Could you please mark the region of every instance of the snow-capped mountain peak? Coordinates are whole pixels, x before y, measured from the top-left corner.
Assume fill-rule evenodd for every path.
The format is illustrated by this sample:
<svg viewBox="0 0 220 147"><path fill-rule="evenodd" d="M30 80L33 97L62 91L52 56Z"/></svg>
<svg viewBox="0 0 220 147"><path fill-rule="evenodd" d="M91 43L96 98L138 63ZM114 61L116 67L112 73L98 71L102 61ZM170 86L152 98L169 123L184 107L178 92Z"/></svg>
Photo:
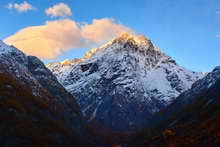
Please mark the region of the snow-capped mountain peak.
<svg viewBox="0 0 220 147"><path fill-rule="evenodd" d="M150 40L145 37L127 34L123 34L104 45L99 48L93 49L86 53L85 58L74 60L68 60L71 64L56 63L48 65L48 67L57 77L64 87L76 97L84 114L88 119L90 121L97 121L106 126L117 131L128 131L139 129L149 122L147 120L156 112L170 104L179 94L188 89L189 89L194 82L203 76L202 74L190 71L178 65L173 59L162 52L152 44Z"/></svg>
<svg viewBox="0 0 220 147"><path fill-rule="evenodd" d="M125 33L116 38L111 41L113 43L120 43L124 44L128 43L132 43L136 45L143 46L149 46L151 45L151 41L144 36L142 35L134 35L127 33Z"/></svg>

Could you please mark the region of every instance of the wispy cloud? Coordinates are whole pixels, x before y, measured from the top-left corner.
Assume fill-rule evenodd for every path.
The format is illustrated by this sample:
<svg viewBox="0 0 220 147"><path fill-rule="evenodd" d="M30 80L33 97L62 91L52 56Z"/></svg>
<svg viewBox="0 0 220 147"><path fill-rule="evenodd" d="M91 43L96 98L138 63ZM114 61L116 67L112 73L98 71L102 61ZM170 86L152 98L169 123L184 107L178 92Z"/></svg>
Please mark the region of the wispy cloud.
<svg viewBox="0 0 220 147"><path fill-rule="evenodd" d="M133 32L130 28L118 23L112 19L106 18L101 19L94 19L91 24L82 24L70 19L65 19L53 21L47 21L44 25L28 27L21 30L9 37L4 40L7 43L15 46L23 51L27 54L37 56L43 59L53 59L62 54L64 52L76 48L90 47L96 44L100 44L122 33L127 32Z"/></svg>
<svg viewBox="0 0 220 147"><path fill-rule="evenodd" d="M38 8L36 8L26 1L22 2L24 3L10 3L5 7L11 10L15 10L19 12L26 12L31 10L35 10Z"/></svg>
<svg viewBox="0 0 220 147"><path fill-rule="evenodd" d="M45 10L46 15L53 17L67 17L72 15L72 13L71 9L67 4L63 3L59 3L55 5L50 8L49 8Z"/></svg>

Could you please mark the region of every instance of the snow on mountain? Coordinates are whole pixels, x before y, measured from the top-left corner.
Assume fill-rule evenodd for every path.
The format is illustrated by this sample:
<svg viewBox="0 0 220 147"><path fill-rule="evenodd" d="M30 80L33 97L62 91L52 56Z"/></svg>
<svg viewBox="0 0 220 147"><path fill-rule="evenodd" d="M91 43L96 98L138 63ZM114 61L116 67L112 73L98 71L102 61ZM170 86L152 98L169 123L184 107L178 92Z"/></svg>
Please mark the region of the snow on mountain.
<svg viewBox="0 0 220 147"><path fill-rule="evenodd" d="M217 66L212 72L208 73L205 77L198 80L191 86L191 88L180 94L171 105L168 106L163 112L156 116L152 117L152 123L150 127L161 126L172 126L182 122L187 121L195 122L195 120L202 116L201 113L203 111L209 114L210 116L214 114L215 111L209 111L212 109L214 110L220 101L219 100L219 94L218 90L220 87L220 66Z"/></svg>
<svg viewBox="0 0 220 147"><path fill-rule="evenodd" d="M178 65L173 59L162 52L150 42L151 41L143 36L138 36L127 34L123 34L123 35L111 41L102 47L93 49L86 53L84 58L78 59L68 60L62 63L53 63L46 66L55 74L62 85L77 98L77 101L81 107L82 111L89 121L96 121L116 131L133 131L141 128L148 123L148 119L156 112L170 104L179 94L190 88L192 84L203 76L203 74L194 72L186 69Z"/></svg>
<svg viewBox="0 0 220 147"><path fill-rule="evenodd" d="M4 42L0 40L0 55L6 53L11 50L11 48L5 44L4 43Z"/></svg>
<svg viewBox="0 0 220 147"><path fill-rule="evenodd" d="M186 91L179 96L178 101L180 101L180 103L184 104L184 105L192 103L195 99L195 97L201 93L207 92L206 91L210 88L218 82L219 82L220 78L220 66L217 66L213 71L209 73L203 78L198 80L194 83L193 84L190 89Z"/></svg>

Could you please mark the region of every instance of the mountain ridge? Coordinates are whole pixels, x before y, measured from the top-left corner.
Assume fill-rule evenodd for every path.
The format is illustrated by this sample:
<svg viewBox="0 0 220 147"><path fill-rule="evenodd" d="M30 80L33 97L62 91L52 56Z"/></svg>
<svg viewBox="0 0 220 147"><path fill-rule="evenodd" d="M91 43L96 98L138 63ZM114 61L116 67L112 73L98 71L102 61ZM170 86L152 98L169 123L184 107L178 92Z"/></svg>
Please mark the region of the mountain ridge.
<svg viewBox="0 0 220 147"><path fill-rule="evenodd" d="M1 133L0 138L1 142L0 143L1 146L9 146L14 144L18 146L57 146L71 146L74 144L79 146L83 146L90 143L82 141L84 138L89 137L87 133L84 119L77 103L76 102L74 97L58 82L56 77L44 65L37 57L31 56L27 56L22 52L13 46L9 46L1 41L0 44L0 105L1 109L0 112L6 119L2 119L1 121L3 129L9 129L12 131L5 134ZM14 119L7 119L11 115Z"/></svg>
<svg viewBox="0 0 220 147"><path fill-rule="evenodd" d="M153 120L152 126L141 133L142 134L135 139L139 139L141 138L146 141L141 146L155 146L159 147L166 146L175 146L182 147L187 146L191 147L198 146L204 147L208 146L212 146L216 147L220 144L219 139L220 125L220 106L219 108L220 100L220 92L219 94L220 86L220 68L218 65L213 71L209 73L203 78L197 81L193 84L192 88L184 92L170 105L166 109L162 110L152 118ZM140 142L139 140L135 142ZM138 144L134 146L139 146ZM144 136L145 139L142 138Z"/></svg>

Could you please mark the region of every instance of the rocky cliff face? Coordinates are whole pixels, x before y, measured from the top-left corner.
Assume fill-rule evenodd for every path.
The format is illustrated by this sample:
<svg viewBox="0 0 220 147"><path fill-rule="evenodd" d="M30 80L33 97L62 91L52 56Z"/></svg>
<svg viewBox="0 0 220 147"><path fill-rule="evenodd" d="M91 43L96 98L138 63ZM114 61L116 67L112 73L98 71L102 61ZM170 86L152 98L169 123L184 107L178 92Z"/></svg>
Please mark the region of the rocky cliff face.
<svg viewBox="0 0 220 147"><path fill-rule="evenodd" d="M84 115L88 118L88 121L97 122L115 131L136 131L149 123L149 120L154 113L164 108L174 100L181 93L189 89L194 82L203 76L202 74L190 71L178 65L173 59L162 52L152 44L150 40L142 36L135 36L127 34L123 34L123 35L111 41L105 45L99 48L93 49L86 54L83 59L70 60L60 63L53 63L46 66L57 76L57 77L60 82L70 93L76 97Z"/></svg>

